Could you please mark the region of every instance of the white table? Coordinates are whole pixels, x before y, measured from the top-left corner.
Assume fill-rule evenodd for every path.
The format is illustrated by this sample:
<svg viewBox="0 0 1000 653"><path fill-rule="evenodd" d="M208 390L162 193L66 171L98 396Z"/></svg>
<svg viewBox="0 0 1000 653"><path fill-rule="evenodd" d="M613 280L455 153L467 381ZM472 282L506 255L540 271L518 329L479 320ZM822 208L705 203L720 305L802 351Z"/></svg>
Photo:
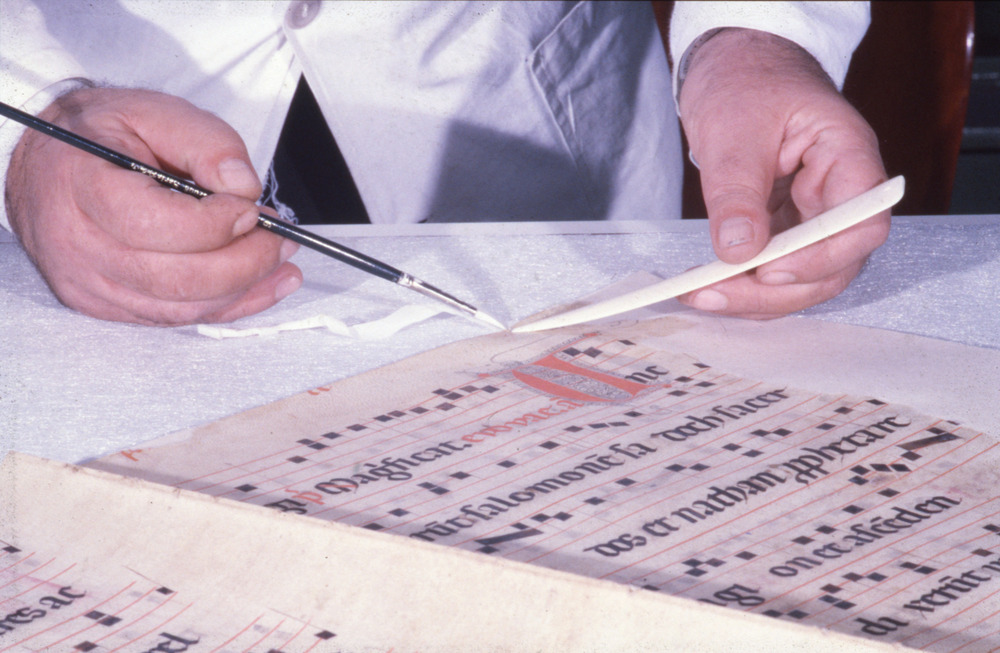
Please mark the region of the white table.
<svg viewBox="0 0 1000 653"><path fill-rule="evenodd" d="M73 463L200 424L377 367L442 344L486 333L488 329L458 317L440 316L410 328L387 341L365 342L341 339L323 331L288 332L275 337L217 341L196 334L193 327L153 328L97 321L65 309L55 300L10 234L0 233L0 454L13 449ZM550 306L575 299L642 269L667 277L713 258L704 221L663 223L536 223L318 227L315 231L388 262L449 291L509 323ZM896 218L888 244L876 252L856 282L837 299L799 314L815 319L895 330L1000 350L1000 247L1000 216L950 216L938 218ZM325 313L352 323L383 317L402 303L421 301L416 295L304 249L293 260L303 268L307 281L301 290L271 310L239 322L237 327L265 326Z"/></svg>

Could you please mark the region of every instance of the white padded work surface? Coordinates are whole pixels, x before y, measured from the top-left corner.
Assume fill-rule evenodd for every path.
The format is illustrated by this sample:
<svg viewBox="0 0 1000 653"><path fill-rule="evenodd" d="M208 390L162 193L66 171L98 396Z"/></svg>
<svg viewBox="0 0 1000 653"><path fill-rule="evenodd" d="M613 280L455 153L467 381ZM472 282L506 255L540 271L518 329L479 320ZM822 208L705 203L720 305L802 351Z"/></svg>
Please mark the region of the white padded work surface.
<svg viewBox="0 0 1000 653"><path fill-rule="evenodd" d="M440 315L380 341L347 340L323 330L293 331L270 337L215 341L197 334L194 327L154 328L98 321L69 311L55 300L16 242L0 233L0 454L12 449L68 462L80 461L213 420L371 369L446 343L487 333L489 328L459 317ZM713 259L704 222L670 223L577 223L318 227L315 231L390 263L471 302L508 324L551 306L571 301L643 269L666 277ZM888 244L876 252L857 281L839 298L794 316L894 330L1000 350L1000 316L994 307L1000 294L1000 218L896 218ZM302 289L271 310L233 324L241 328L268 326L325 313L351 324L384 317L405 303L424 302L419 296L304 249L292 260L303 268L307 280ZM677 302L667 302L661 310L676 310Z"/></svg>

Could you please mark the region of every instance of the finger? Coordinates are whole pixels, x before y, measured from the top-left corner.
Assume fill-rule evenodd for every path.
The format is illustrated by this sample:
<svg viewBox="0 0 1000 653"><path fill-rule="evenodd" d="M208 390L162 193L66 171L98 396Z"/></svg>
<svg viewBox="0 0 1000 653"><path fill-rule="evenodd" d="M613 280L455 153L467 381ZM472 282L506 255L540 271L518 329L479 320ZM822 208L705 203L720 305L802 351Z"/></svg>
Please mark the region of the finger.
<svg viewBox="0 0 1000 653"><path fill-rule="evenodd" d="M232 127L217 117L180 98L159 92L131 89L83 89L63 97L45 110L52 113L52 119L76 132L113 147L106 139L119 138L126 143L142 143L142 147L155 154L154 160L138 157L146 163L192 179L200 185L214 192L224 192L255 200L261 193L260 179L253 170L245 145Z"/></svg>
<svg viewBox="0 0 1000 653"><path fill-rule="evenodd" d="M303 279L301 270L290 263L285 263L277 269L276 273L251 288L241 297L239 301L229 305L222 310L207 315L200 321L207 322L230 322L263 311L296 291L301 286Z"/></svg>
<svg viewBox="0 0 1000 653"><path fill-rule="evenodd" d="M853 198L883 182L886 178L873 138L865 139L870 130L859 127L846 134L836 130L825 131L803 155L804 164L798 171L791 186L790 198L794 206L793 212L808 220ZM890 226L890 211L883 211L872 218L810 246L758 268L758 278L765 283L804 283L815 282L864 260L887 239Z"/></svg>
<svg viewBox="0 0 1000 653"><path fill-rule="evenodd" d="M147 296L166 301L197 301L243 293L250 287L266 277L298 249L296 244L262 230L258 230L239 238L223 248L214 251L190 254L178 254L121 249L114 258L107 257L97 265L100 273L119 284Z"/></svg>
<svg viewBox="0 0 1000 653"><path fill-rule="evenodd" d="M224 192L256 200L261 192L260 180L254 171L245 145L235 130L224 121L178 97L163 94L139 92L139 98L123 113L126 122L155 154L158 161L165 166L189 175L196 183L214 192Z"/></svg>
<svg viewBox="0 0 1000 653"><path fill-rule="evenodd" d="M792 313L826 301L844 290L861 269L863 262L814 283L788 284L773 286L762 284L751 271L677 298L683 303L699 310L725 315L753 319L771 319Z"/></svg>
<svg viewBox="0 0 1000 653"><path fill-rule="evenodd" d="M173 326L207 322L230 321L265 310L292 293L302 285L302 272L291 263L285 263L268 276L240 294L199 301L166 301L146 295L102 277L85 284L71 288L67 294L59 299L84 313L101 319L157 326Z"/></svg>
<svg viewBox="0 0 1000 653"><path fill-rule="evenodd" d="M761 251L769 239L771 216L768 205L775 179L776 163L769 135L760 133L756 128L737 132L751 135L733 138L733 131L721 129L721 124L702 129L702 146L699 161L702 191L708 215L711 238L716 255L725 262L736 263L746 261Z"/></svg>
<svg viewBox="0 0 1000 653"><path fill-rule="evenodd" d="M79 208L108 235L130 248L142 250L179 253L205 252L219 249L247 231L256 224L259 208L250 200L230 194L217 194L200 199L164 187L149 177L96 160L81 160L75 171L78 180L74 187L74 200Z"/></svg>
<svg viewBox="0 0 1000 653"><path fill-rule="evenodd" d="M240 267L226 258L227 254L251 263L267 256L254 251L256 244L249 238L241 238L246 249L229 248L215 261L210 260L215 253L192 255L162 254L131 250L114 240L89 221L79 221L74 224L72 236L61 249L61 265L50 271L47 279L60 301L70 307L98 318L146 324L178 324L207 320L209 316L224 315L240 316L264 309L296 289L301 284L301 271L287 263L273 271L274 265L265 263L263 273L257 272L250 279L244 276L219 281L217 276L239 271ZM299 246L262 231L254 233L279 243L278 260L286 260Z"/></svg>
<svg viewBox="0 0 1000 653"><path fill-rule="evenodd" d="M887 211L861 223L821 241L756 268L756 276L762 284L772 285L815 283L846 270L855 268L887 239L890 226L889 212Z"/></svg>
<svg viewBox="0 0 1000 653"><path fill-rule="evenodd" d="M880 157L877 137L858 112L838 95L826 98L811 108L814 115L803 120L811 126L800 134L792 130L782 156L788 158L784 165L797 171L791 190L792 198L804 217L809 218L845 202L885 181L887 177Z"/></svg>

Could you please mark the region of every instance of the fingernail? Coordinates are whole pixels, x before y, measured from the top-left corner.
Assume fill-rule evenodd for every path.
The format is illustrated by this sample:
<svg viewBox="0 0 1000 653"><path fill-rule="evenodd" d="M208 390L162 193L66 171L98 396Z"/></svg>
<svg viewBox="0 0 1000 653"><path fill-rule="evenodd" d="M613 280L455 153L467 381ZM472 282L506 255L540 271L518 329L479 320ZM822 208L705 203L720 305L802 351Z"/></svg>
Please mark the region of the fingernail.
<svg viewBox="0 0 1000 653"><path fill-rule="evenodd" d="M242 236L251 230L256 226L258 219L258 214L256 210L253 210L240 217L234 224L233 229L233 236L236 237Z"/></svg>
<svg viewBox="0 0 1000 653"><path fill-rule="evenodd" d="M297 252L300 246L299 244L291 240L286 239L282 244L279 253L280 262L286 262L291 256Z"/></svg>
<svg viewBox="0 0 1000 653"><path fill-rule="evenodd" d="M722 222L719 228L719 242L725 248L734 247L752 241L754 236L754 230L752 221L746 217L733 217L727 219Z"/></svg>
<svg viewBox="0 0 1000 653"><path fill-rule="evenodd" d="M728 305L728 298L720 292L711 289L707 289L699 292L690 300L690 304L696 309L706 311L721 311L726 309Z"/></svg>
<svg viewBox="0 0 1000 653"><path fill-rule="evenodd" d="M291 276L286 278L279 282L275 289L275 295L276 301L279 301L295 292L301 285L301 279L295 276Z"/></svg>
<svg viewBox="0 0 1000 653"><path fill-rule="evenodd" d="M223 161L219 164L218 171L219 176L225 191L236 191L256 188L259 183L256 173L253 170L244 160L236 158L230 158Z"/></svg>
<svg viewBox="0 0 1000 653"><path fill-rule="evenodd" d="M796 278L793 273L786 271L770 271L760 276L760 281L765 284L772 285L781 285L792 284L796 282Z"/></svg>

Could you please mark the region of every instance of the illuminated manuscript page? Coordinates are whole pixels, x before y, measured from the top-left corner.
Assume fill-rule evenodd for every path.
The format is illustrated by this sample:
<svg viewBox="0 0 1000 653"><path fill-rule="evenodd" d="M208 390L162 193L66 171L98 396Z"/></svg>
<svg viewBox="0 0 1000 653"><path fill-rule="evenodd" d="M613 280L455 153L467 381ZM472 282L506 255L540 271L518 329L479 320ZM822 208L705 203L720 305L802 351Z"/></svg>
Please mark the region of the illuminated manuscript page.
<svg viewBox="0 0 1000 653"><path fill-rule="evenodd" d="M192 491L397 536L403 545L443 545L477 553L480 559L516 561L613 582L653 596L672 596L770 618L769 623L802 625L932 651L983 651L1000 645L1000 502L996 497L998 454L994 435L875 396L829 393L733 375L702 360L649 345L657 335L683 328L683 320L668 319L588 333L562 331L524 336L497 334L457 344L166 439L157 446L122 452L94 463L95 467ZM462 575L448 578L448 590L477 592L478 581ZM417 564L399 574L425 574Z"/></svg>
<svg viewBox="0 0 1000 653"><path fill-rule="evenodd" d="M12 453L0 468L0 651L260 652L405 651L704 651L708 650L749 651L807 650L822 653L889 650L885 645L808 628L565 573L289 514Z"/></svg>

